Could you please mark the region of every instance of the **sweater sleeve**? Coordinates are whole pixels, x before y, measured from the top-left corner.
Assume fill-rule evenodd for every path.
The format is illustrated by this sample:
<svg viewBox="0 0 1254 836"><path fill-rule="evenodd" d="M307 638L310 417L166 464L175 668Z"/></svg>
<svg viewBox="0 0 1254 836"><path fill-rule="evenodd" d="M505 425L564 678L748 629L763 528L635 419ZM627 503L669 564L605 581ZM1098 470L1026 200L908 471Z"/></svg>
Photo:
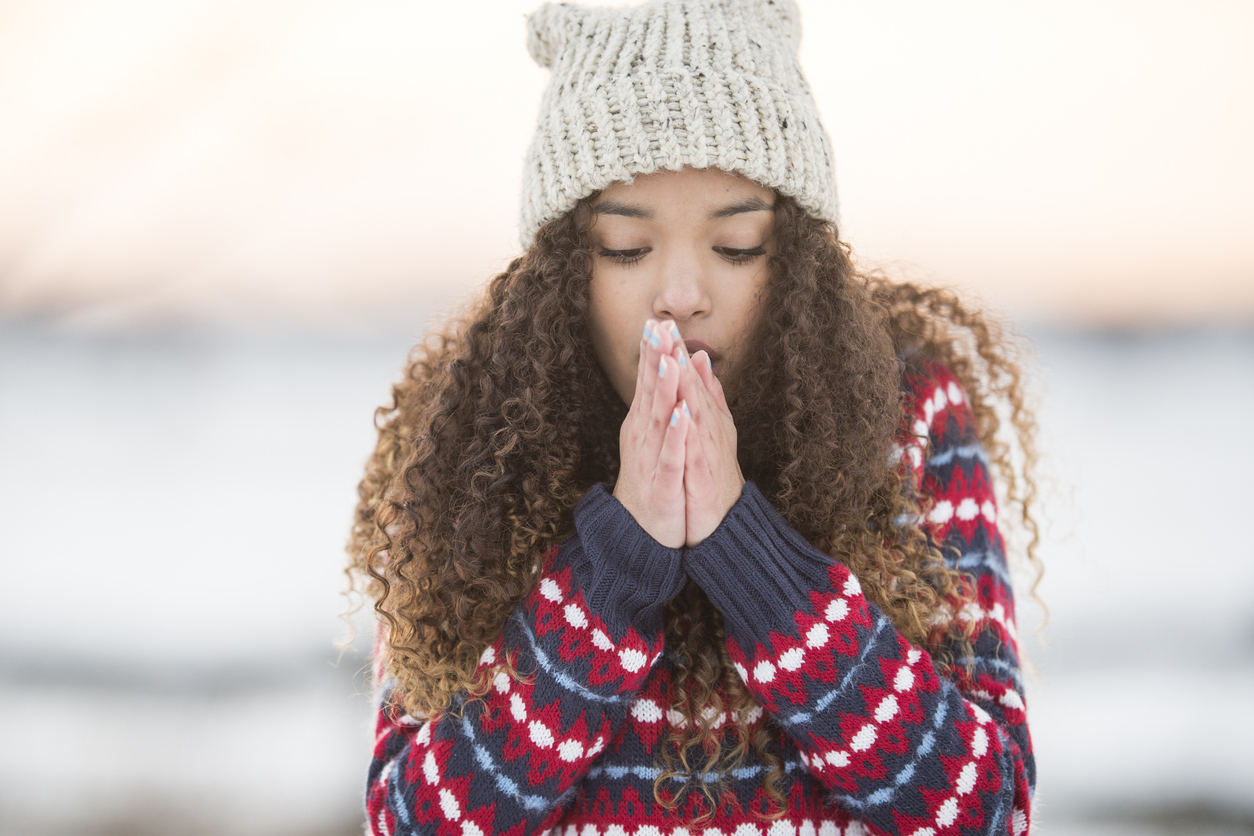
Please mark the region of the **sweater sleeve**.
<svg viewBox="0 0 1254 836"><path fill-rule="evenodd" d="M536 591L518 605L498 640L484 652L479 665L491 669L504 657L512 659L521 681L499 672L482 699L458 699L450 711L426 720L406 716L393 686L382 684L374 755L368 774L366 804L372 834L438 834L442 836L483 836L500 833L522 836L549 828L558 821L593 759L606 747L663 648L662 609L684 584L680 550L659 546L602 486L595 486L575 510L575 533L547 555Z"/></svg>
<svg viewBox="0 0 1254 836"><path fill-rule="evenodd" d="M922 475L921 488L933 505L923 528L935 544L954 548L948 558L973 577L976 599L961 616L976 620L972 659L957 659L948 675L941 675L928 652L910 644L863 594L857 577L801 537L750 482L715 534L685 555L686 570L724 615L729 650L742 679L781 729L795 743L809 772L826 786L833 801L877 832L896 834L1021 834L1027 830L1035 773L1019 670L1013 603L1001 538L996 526L997 507L972 414L956 377L936 366L924 380L915 380L914 451L902 449ZM924 465L924 439L931 440L931 455Z"/></svg>

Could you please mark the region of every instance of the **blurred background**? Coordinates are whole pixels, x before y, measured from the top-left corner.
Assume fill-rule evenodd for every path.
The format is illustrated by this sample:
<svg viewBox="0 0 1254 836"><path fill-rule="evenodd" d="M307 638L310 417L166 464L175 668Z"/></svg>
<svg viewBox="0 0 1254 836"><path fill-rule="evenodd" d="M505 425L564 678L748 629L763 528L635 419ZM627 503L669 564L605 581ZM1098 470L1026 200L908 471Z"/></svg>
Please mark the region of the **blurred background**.
<svg viewBox="0 0 1254 836"><path fill-rule="evenodd" d="M546 76L526 55L523 22L536 0L436 4L395 0L0 0L0 633L0 832L6 834L350 834L361 830L361 795L372 738L365 640L339 653L343 550L362 465L373 444L372 410L386 399L411 344L516 255L519 171ZM1020 629L1036 667L1028 702L1039 767L1039 834L1254 833L1254 552L1249 535L1254 432L1254 5L1240 0L1057 0L1047 3L803 0L803 62L837 153L843 232L864 265L962 289L1015 320L1036 351L1030 379L1041 405L1045 577L1039 588L1051 617L1020 592Z"/></svg>

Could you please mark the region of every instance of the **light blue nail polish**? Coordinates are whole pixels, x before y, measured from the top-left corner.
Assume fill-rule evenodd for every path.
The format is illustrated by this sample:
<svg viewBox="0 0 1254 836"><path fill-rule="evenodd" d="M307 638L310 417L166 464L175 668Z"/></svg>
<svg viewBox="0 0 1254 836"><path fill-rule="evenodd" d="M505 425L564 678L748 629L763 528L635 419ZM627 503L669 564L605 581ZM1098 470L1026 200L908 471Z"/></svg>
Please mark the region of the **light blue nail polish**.
<svg viewBox="0 0 1254 836"><path fill-rule="evenodd" d="M686 402L684 402L683 407L683 411L685 415L686 416L690 417L690 412Z"/></svg>
<svg viewBox="0 0 1254 836"><path fill-rule="evenodd" d="M652 347L657 348L660 344L660 339L656 332L652 332L649 339Z"/></svg>
<svg viewBox="0 0 1254 836"><path fill-rule="evenodd" d="M678 338L680 336L680 332L677 325L672 320L670 329L671 333L674 338Z"/></svg>
<svg viewBox="0 0 1254 836"><path fill-rule="evenodd" d="M679 419L678 415L678 411L673 411L672 416L670 421L670 425L673 426L677 425Z"/></svg>
<svg viewBox="0 0 1254 836"><path fill-rule="evenodd" d="M687 367L687 361L685 353L681 352L679 356L679 364L683 367Z"/></svg>
<svg viewBox="0 0 1254 836"><path fill-rule="evenodd" d="M665 377L666 369L664 359L659 361L658 373L659 377Z"/></svg>
<svg viewBox="0 0 1254 836"><path fill-rule="evenodd" d="M643 331L643 338L648 341L651 337L651 331L646 324Z"/></svg>

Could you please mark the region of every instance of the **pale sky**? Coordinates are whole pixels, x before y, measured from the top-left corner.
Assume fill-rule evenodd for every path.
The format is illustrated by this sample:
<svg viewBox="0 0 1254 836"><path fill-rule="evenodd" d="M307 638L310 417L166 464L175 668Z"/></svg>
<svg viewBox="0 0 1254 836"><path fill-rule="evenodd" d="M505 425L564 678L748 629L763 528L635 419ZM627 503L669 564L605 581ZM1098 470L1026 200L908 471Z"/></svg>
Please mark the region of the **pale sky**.
<svg viewBox="0 0 1254 836"><path fill-rule="evenodd" d="M516 255L518 192L522 160L547 74L526 55L523 21L535 0L440 3L393 0L110 0L11 0L0 4L0 316L43 317L97 328L170 321L347 323L404 322L406 311L452 305ZM1027 320L1125 325L1254 320L1254 3L1067 0L1044 3L802 0L802 62L835 147L843 234L865 264L886 264L900 274L960 286Z"/></svg>

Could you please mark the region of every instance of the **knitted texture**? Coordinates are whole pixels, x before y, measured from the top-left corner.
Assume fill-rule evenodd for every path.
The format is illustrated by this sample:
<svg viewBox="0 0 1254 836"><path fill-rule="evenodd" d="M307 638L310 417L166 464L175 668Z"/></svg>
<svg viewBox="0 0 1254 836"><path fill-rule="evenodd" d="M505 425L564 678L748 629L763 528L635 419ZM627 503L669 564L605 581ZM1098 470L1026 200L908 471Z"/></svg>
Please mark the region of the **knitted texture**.
<svg viewBox="0 0 1254 836"><path fill-rule="evenodd" d="M662 611L666 603L681 590L686 580L681 564L681 550L663 547L655 541L602 485L597 485L577 506L575 514L577 536L567 544L576 581L593 610L605 615L608 627L614 635L623 635L633 624L648 635L662 629Z"/></svg>
<svg viewBox="0 0 1254 836"><path fill-rule="evenodd" d="M402 712L389 683L382 683L377 742L366 791L369 827L376 835L521 836L551 829L559 836L846 836L870 832L922 836L948 834L1023 834L1028 829L1035 770L1019 671L1014 606L988 466L965 394L951 371L934 364L907 380L912 405L900 446L932 507L921 527L973 581L977 599L962 614L976 623L971 655L942 674L927 651L910 645L862 592L857 577L799 536L751 483L715 533L696 548L682 553L637 540L629 513L599 485L576 512L576 534L547 555L537 591L522 602L479 664L490 670L507 655L524 675L521 681L498 673L489 693L436 718L412 718ZM690 807L671 814L655 802L653 786L667 725L684 719L670 711L674 665L655 615L658 603L674 592L677 564L724 614L728 647L738 674L761 705L749 721L776 725L788 810L775 821L754 814L768 809L761 782L768 767L752 753L727 779L728 790L713 818L694 824ZM730 734L729 715L714 721Z"/></svg>
<svg viewBox="0 0 1254 836"><path fill-rule="evenodd" d="M715 167L740 174L798 200L802 207L820 219L837 222L837 202L831 144L797 60L800 27L798 10L792 0L654 0L646 5L626 8L587 8L569 4L545 4L528 18L528 48L536 62L552 71L524 168L520 230L523 246L529 247L540 227L570 210L582 198L617 181L662 170Z"/></svg>

